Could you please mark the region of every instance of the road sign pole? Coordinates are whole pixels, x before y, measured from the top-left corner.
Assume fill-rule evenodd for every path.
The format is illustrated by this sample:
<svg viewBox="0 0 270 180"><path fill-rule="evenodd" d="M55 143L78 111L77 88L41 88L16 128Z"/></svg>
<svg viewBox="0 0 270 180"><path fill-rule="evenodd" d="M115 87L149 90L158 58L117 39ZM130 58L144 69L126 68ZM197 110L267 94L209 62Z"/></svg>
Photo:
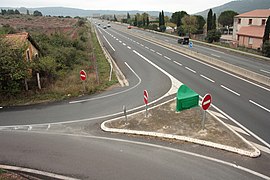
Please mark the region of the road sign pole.
<svg viewBox="0 0 270 180"><path fill-rule="evenodd" d="M126 106L124 104L123 108L124 116L125 116L125 120L126 122L124 123L127 123L127 117L126 110Z"/></svg>
<svg viewBox="0 0 270 180"><path fill-rule="evenodd" d="M148 105L146 103L145 108L145 116L147 119L148 115Z"/></svg>
<svg viewBox="0 0 270 180"><path fill-rule="evenodd" d="M83 87L85 93L86 91L86 84L84 80L83 82Z"/></svg>
<svg viewBox="0 0 270 180"><path fill-rule="evenodd" d="M206 115L206 111L204 109L203 114L202 123L201 123L203 131L205 128L205 121Z"/></svg>

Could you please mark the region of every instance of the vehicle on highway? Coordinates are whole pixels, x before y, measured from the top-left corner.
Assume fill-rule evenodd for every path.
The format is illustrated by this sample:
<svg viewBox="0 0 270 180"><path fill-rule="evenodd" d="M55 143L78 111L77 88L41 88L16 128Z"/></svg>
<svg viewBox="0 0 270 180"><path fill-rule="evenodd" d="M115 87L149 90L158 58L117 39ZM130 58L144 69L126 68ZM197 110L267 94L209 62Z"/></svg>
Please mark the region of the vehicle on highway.
<svg viewBox="0 0 270 180"><path fill-rule="evenodd" d="M127 29L131 29L131 28L130 24L127 28Z"/></svg>
<svg viewBox="0 0 270 180"><path fill-rule="evenodd" d="M111 26L108 22L107 27L111 27Z"/></svg>
<svg viewBox="0 0 270 180"><path fill-rule="evenodd" d="M103 29L107 29L107 26L103 26Z"/></svg>
<svg viewBox="0 0 270 180"><path fill-rule="evenodd" d="M186 44L189 44L189 37L187 36L183 37L179 37L178 39L178 43L180 44L184 44L182 45Z"/></svg>

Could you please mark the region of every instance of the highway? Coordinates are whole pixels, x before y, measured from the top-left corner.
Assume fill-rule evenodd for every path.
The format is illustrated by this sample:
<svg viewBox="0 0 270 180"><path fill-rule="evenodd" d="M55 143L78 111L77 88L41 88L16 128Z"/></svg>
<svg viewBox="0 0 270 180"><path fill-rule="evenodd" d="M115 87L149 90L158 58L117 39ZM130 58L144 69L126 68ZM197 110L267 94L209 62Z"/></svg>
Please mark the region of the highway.
<svg viewBox="0 0 270 180"><path fill-rule="evenodd" d="M198 60L149 42L136 36L137 30L133 29L129 30L124 26L113 24L110 28L103 29L102 26L96 26L97 31L105 47L116 61L129 83L128 87L117 87L102 93L54 103L17 107L3 107L0 111L0 140L1 144L0 153L0 163L32 168L64 175L81 179L224 179L269 179L269 166L270 155L263 152L260 158L252 159L217 150L189 144L178 144L163 142L154 139L138 138L101 132L99 125L105 120L123 115L122 109L124 104L128 110L143 108L143 90L148 89L150 102L158 102L176 92L176 88L182 83L186 84L203 97L207 92L212 94L214 107L227 118L228 122L245 129L255 139L257 143L265 147L269 147L270 139L270 115L270 92L269 87L260 86ZM78 134L68 129L64 131L61 125L86 123L89 130L88 135L82 132ZM60 126L59 131L54 131L54 126ZM31 131L43 126L43 130ZM163 38L162 36L154 35L158 38ZM99 23L106 25L104 21Z"/></svg>
<svg viewBox="0 0 270 180"><path fill-rule="evenodd" d="M219 69L195 59L183 55L183 54L171 51L158 45L151 43L130 35L130 31L138 31L131 29L127 29L121 26L115 26L115 28L106 29L103 34L112 44L116 44L120 41L127 44L126 46L133 47L128 51L139 52L143 56L156 64L181 82L189 86L203 97L207 92L213 95L213 104L220 109L232 119L238 122L259 137L267 147L270 147L270 131L267 131L270 127L269 119L270 115L270 91L269 87L265 87L258 85Z"/></svg>

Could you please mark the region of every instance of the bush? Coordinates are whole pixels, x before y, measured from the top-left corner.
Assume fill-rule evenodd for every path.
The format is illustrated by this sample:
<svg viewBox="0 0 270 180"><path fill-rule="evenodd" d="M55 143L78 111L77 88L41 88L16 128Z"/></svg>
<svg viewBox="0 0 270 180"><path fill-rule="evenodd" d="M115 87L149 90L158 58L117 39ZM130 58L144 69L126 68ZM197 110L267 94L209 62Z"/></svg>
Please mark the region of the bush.
<svg viewBox="0 0 270 180"><path fill-rule="evenodd" d="M221 33L218 31L214 29L209 31L208 30L207 38L206 36L206 40L208 43L219 42L220 41Z"/></svg>
<svg viewBox="0 0 270 180"><path fill-rule="evenodd" d="M163 32L167 31L166 30L166 26L165 25L161 25L160 27L160 31Z"/></svg>

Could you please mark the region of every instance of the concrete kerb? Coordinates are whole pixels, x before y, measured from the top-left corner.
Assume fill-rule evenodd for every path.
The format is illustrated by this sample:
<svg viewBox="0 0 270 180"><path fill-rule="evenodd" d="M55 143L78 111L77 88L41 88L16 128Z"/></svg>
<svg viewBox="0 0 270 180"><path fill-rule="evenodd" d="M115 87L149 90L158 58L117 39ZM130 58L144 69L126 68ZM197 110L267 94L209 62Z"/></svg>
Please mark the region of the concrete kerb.
<svg viewBox="0 0 270 180"><path fill-rule="evenodd" d="M129 84L127 80L124 75L120 69L117 65L116 63L107 50L104 46L100 39L100 38L96 30L96 28L93 29L95 29L95 33L97 37L99 43L105 56L109 63L113 66L113 71L114 69L117 78L119 82L122 87L125 86L129 86Z"/></svg>
<svg viewBox="0 0 270 180"><path fill-rule="evenodd" d="M124 116L109 120L105 121L101 124L101 129L106 132L121 133L131 134L149 136L157 137L162 138L174 139L178 140L185 141L202 145L218 149L224 150L242 155L254 158L260 156L260 150L257 149L254 145L249 142L243 137L238 133L213 114L209 112L209 114L219 121L233 133L239 137L248 145L254 150L250 151L237 148L208 141L192 138L185 136L181 136L177 135L160 133L154 132L133 130L125 129L109 128L104 124L109 123L115 121L124 117ZM175 98L172 99L167 101L156 106L149 108L149 110L155 108L171 101L175 99ZM144 112L144 110L128 115L128 117Z"/></svg>
<svg viewBox="0 0 270 180"><path fill-rule="evenodd" d="M270 86L270 78L262 75L243 68L224 62L215 58L204 55L200 53L196 52L177 46L170 44L164 42L158 41L155 39L149 38L144 36L136 35L133 34L133 35L143 39L146 40L150 41L174 50L178 52L180 52L191 57L199 59L203 61L211 64L229 71L242 76L246 77L250 79L266 85L269 86Z"/></svg>

